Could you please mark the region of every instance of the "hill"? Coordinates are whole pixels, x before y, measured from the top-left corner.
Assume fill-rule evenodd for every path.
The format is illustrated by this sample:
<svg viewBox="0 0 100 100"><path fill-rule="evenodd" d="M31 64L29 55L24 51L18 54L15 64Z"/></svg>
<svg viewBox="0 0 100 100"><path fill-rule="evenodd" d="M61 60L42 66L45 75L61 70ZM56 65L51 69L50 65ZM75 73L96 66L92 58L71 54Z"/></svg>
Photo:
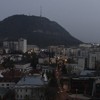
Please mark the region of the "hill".
<svg viewBox="0 0 100 100"><path fill-rule="evenodd" d="M21 15L14 15L12 16L11 16L7 18L2 21L0 21L0 40L4 40L5 38L12 39L16 39L21 38L19 37L25 38L27 39L29 44L33 44L37 45L41 47L45 47L51 45L59 45L72 46L77 45L81 43L81 41L77 39L70 35L70 33L65 30L65 29L55 22L54 21L50 21L50 20L44 17L33 16Z"/></svg>

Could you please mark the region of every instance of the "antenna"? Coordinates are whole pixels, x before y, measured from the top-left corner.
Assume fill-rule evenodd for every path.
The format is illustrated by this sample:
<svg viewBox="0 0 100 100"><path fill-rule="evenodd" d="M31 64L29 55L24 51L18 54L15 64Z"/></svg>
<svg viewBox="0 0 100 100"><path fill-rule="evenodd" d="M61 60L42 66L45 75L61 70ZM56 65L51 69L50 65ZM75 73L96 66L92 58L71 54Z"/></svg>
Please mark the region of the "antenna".
<svg viewBox="0 0 100 100"><path fill-rule="evenodd" d="M40 6L40 17L42 17L42 6Z"/></svg>

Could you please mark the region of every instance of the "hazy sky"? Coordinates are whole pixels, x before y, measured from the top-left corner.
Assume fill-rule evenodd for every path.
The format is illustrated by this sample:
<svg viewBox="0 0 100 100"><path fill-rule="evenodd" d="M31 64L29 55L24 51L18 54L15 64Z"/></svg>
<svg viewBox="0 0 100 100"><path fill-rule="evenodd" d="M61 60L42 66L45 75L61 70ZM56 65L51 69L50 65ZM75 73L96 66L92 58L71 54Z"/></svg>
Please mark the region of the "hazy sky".
<svg viewBox="0 0 100 100"><path fill-rule="evenodd" d="M75 37L85 42L93 42L100 43L100 0L0 0L0 20L2 20L7 17L15 14L19 14L34 15L39 16L40 14L40 5L42 8L42 16L46 17L53 21L55 21L57 22L73 35Z"/></svg>

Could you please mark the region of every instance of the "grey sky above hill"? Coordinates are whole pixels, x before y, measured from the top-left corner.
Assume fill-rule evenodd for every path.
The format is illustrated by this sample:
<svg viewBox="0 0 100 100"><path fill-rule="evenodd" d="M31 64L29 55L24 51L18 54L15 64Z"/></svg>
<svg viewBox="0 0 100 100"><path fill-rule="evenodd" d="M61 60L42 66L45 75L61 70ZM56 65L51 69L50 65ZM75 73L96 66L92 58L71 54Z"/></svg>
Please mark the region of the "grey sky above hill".
<svg viewBox="0 0 100 100"><path fill-rule="evenodd" d="M12 15L19 14L34 15L39 16L40 14L40 8L42 8L42 16L45 17L49 18L50 20L58 22L61 26L63 26L66 30L70 32L72 36L73 36L84 42L91 42L100 43L100 0L0 0L0 20L2 20L7 17Z"/></svg>

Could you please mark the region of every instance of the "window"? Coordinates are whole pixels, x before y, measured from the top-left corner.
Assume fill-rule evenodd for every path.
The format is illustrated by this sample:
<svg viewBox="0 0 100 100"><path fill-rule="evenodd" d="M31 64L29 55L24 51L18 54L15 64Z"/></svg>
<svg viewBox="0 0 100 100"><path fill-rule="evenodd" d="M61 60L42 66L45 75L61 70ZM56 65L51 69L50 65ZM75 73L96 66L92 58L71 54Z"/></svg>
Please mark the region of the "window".
<svg viewBox="0 0 100 100"><path fill-rule="evenodd" d="M17 92L19 92L19 89L17 89Z"/></svg>
<svg viewBox="0 0 100 100"><path fill-rule="evenodd" d="M9 84L6 85L9 86Z"/></svg>
<svg viewBox="0 0 100 100"><path fill-rule="evenodd" d="M22 92L22 89L20 89L20 92Z"/></svg>
<svg viewBox="0 0 100 100"><path fill-rule="evenodd" d="M17 98L19 98L19 95L17 95Z"/></svg>
<svg viewBox="0 0 100 100"><path fill-rule="evenodd" d="M25 95L26 98L28 95Z"/></svg>
<svg viewBox="0 0 100 100"><path fill-rule="evenodd" d="M4 86L4 84L1 85Z"/></svg>
<svg viewBox="0 0 100 100"><path fill-rule="evenodd" d="M22 95L20 95L20 98L22 98Z"/></svg>

